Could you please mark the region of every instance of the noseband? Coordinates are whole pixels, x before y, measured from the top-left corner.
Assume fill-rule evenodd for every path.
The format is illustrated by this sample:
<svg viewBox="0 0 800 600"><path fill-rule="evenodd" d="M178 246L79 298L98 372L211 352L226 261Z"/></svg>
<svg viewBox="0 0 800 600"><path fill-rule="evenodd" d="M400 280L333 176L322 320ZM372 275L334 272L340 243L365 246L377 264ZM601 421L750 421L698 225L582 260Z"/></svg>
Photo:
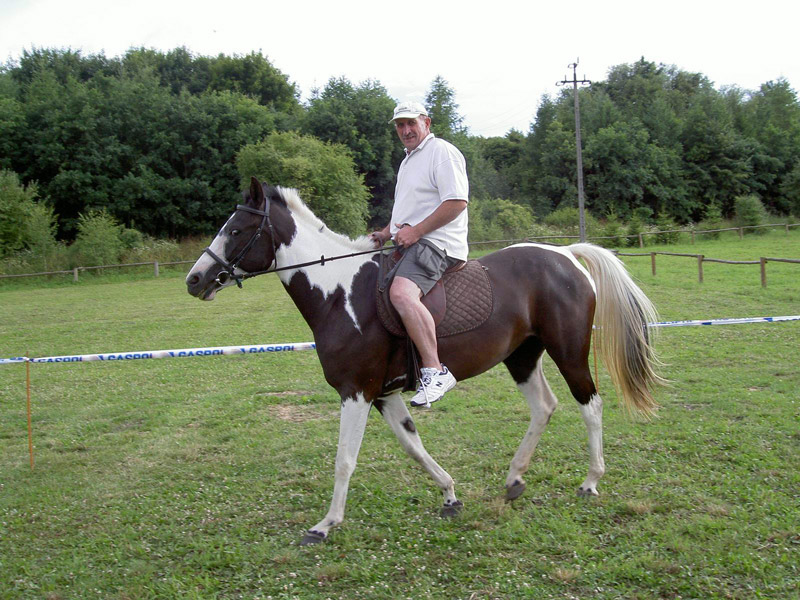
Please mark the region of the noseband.
<svg viewBox="0 0 800 600"><path fill-rule="evenodd" d="M276 249L273 230L269 215L270 207L270 203L269 198L265 197L265 210L259 210L243 205L237 205L235 209L262 216L260 224L251 238L241 251L229 263L217 255L208 246L202 251L212 257L216 263L220 265L223 269L218 275L215 281L222 286L228 283L231 279L235 281L238 287L242 289L242 281L255 275L255 273L246 273L238 276L235 272L240 263L260 238L266 225L272 243L274 260L276 260ZM259 272L258 274L268 272L268 270Z"/></svg>

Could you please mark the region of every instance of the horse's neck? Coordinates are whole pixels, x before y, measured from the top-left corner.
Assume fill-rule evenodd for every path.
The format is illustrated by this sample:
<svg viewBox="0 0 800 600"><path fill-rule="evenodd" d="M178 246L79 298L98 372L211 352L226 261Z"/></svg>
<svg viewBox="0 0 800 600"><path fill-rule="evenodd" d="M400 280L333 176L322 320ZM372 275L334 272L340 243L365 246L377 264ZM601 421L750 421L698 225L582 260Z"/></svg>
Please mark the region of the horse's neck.
<svg viewBox="0 0 800 600"><path fill-rule="evenodd" d="M356 279L367 263L371 263L372 256L368 254L308 266L279 272L282 282L309 325L315 330L327 321L351 319L357 330L362 331L353 302ZM297 221L294 238L287 244L281 244L277 254L277 268L315 261L351 254L366 249L356 243L326 231L320 232L316 224Z"/></svg>

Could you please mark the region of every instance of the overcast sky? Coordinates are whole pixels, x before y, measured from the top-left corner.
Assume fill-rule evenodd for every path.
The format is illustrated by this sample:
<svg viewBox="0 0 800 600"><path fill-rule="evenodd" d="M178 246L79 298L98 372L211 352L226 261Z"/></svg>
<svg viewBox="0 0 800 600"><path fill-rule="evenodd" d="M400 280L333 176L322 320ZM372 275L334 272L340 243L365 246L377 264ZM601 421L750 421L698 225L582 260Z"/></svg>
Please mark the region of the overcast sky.
<svg viewBox="0 0 800 600"><path fill-rule="evenodd" d="M579 59L578 77L601 81L612 66L644 59L707 75L717 88L730 84L753 90L763 83L784 76L796 91L800 85L800 50L798 44L799 0L724 1L704 0L660 2L608 0L539 3L531 0L388 2L377 0L258 0L179 0L0 0L0 61L17 59L25 48L71 48L87 54L102 52L108 57L124 54L131 46L168 50L181 46L198 55L239 54L260 51L297 86L305 100L314 86L323 87L330 77L345 76L355 84L368 79L378 80L393 98L422 100L432 80L440 74L456 92L455 100L472 134L487 136L503 135L512 127L527 133L542 95L559 93L556 82L572 75L567 66Z"/></svg>

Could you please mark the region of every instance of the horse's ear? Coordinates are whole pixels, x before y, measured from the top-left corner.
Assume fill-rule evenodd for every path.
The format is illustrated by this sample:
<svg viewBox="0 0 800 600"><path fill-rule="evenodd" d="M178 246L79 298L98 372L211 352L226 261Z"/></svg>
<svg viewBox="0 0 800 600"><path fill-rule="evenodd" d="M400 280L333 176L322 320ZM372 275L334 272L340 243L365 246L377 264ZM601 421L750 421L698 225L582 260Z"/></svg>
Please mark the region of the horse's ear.
<svg viewBox="0 0 800 600"><path fill-rule="evenodd" d="M261 183L259 181L256 177L251 177L250 192L250 200L253 204L253 206L260 207L264 200L264 196Z"/></svg>
<svg viewBox="0 0 800 600"><path fill-rule="evenodd" d="M281 204L286 205L286 200L276 187L268 185L267 183L262 183L262 189L265 196L269 198L273 201Z"/></svg>

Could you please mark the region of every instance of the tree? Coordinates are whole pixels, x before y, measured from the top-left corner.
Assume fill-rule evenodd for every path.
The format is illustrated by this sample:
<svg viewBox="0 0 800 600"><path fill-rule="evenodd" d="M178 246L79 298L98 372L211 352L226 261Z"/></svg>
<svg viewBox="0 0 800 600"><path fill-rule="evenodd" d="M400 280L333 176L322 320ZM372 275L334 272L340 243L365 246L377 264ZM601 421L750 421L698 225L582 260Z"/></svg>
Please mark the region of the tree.
<svg viewBox="0 0 800 600"><path fill-rule="evenodd" d="M24 106L15 97L4 96L0 91L0 169L11 169L18 154L19 148L26 128L25 123Z"/></svg>
<svg viewBox="0 0 800 600"><path fill-rule="evenodd" d="M395 167L402 160L403 152L392 128L387 122L395 103L380 83L368 80L355 87L346 77L330 79L322 91L316 90L310 99L308 108L302 122L302 131L326 142L343 144L349 148L358 171L363 175L372 197L370 203L370 221L375 227L387 223L391 213Z"/></svg>
<svg viewBox="0 0 800 600"><path fill-rule="evenodd" d="M522 184L525 174L523 159L525 147L525 136L520 132L512 129L504 137L480 138L471 138L479 144L481 154L488 162L495 174L496 182L492 190L492 197L506 197L514 201L523 201L522 190Z"/></svg>
<svg viewBox="0 0 800 600"><path fill-rule="evenodd" d="M234 91L255 99L259 104L270 107L277 111L291 113L300 109L297 98L299 94L294 84L290 83L287 77L271 64L261 53L252 52L244 56L235 55L231 57L221 54L209 62L209 90L218 91Z"/></svg>
<svg viewBox="0 0 800 600"><path fill-rule="evenodd" d="M254 176L269 184L296 188L308 207L333 230L352 236L364 235L366 228L369 192L364 184L363 176L356 172L355 165L347 148L339 144L327 144L309 136L302 136L294 132L278 133L267 136L262 142L243 147L237 156L236 162L241 178L242 189L248 186L250 178Z"/></svg>
<svg viewBox="0 0 800 600"><path fill-rule="evenodd" d="M431 83L429 90L425 98L425 105L431 120L431 131L437 136L452 141L456 134L466 134L466 129L463 125L463 118L458 112L458 104L454 103L455 91L449 87L448 82L438 74Z"/></svg>
<svg viewBox="0 0 800 600"><path fill-rule="evenodd" d="M788 177L800 155L800 106L796 93L784 78L762 84L759 90L751 94L738 112L740 129L738 131L745 137L750 148L747 155L752 157L752 179L751 190L759 194L766 206L779 213L789 213L793 202L783 192L782 182Z"/></svg>
<svg viewBox="0 0 800 600"><path fill-rule="evenodd" d="M234 160L236 152L249 141L257 140L276 128L275 110L235 92L173 93L153 66L139 66L118 77L99 75L83 83L69 74L62 85L51 71L45 70L35 74L25 89L25 101L21 103L25 134L15 133L18 142L11 160L0 158L21 172L24 181L40 181L40 191L52 201L60 217L61 236L75 237L79 214L104 208L120 222L151 235L176 236L209 232L228 211L238 189L238 175ZM13 105L0 100L0 128L13 129L15 120L2 118L4 106Z"/></svg>
<svg viewBox="0 0 800 600"><path fill-rule="evenodd" d="M0 256L8 255L22 248L25 241L25 223L29 214L29 207L36 195L35 187L22 187L17 174L3 169L0 173Z"/></svg>
<svg viewBox="0 0 800 600"><path fill-rule="evenodd" d="M50 206L37 201L38 192L35 185L22 186L17 173L0 169L0 258L24 249L29 250L34 255L46 258L47 253L55 246L55 217Z"/></svg>

